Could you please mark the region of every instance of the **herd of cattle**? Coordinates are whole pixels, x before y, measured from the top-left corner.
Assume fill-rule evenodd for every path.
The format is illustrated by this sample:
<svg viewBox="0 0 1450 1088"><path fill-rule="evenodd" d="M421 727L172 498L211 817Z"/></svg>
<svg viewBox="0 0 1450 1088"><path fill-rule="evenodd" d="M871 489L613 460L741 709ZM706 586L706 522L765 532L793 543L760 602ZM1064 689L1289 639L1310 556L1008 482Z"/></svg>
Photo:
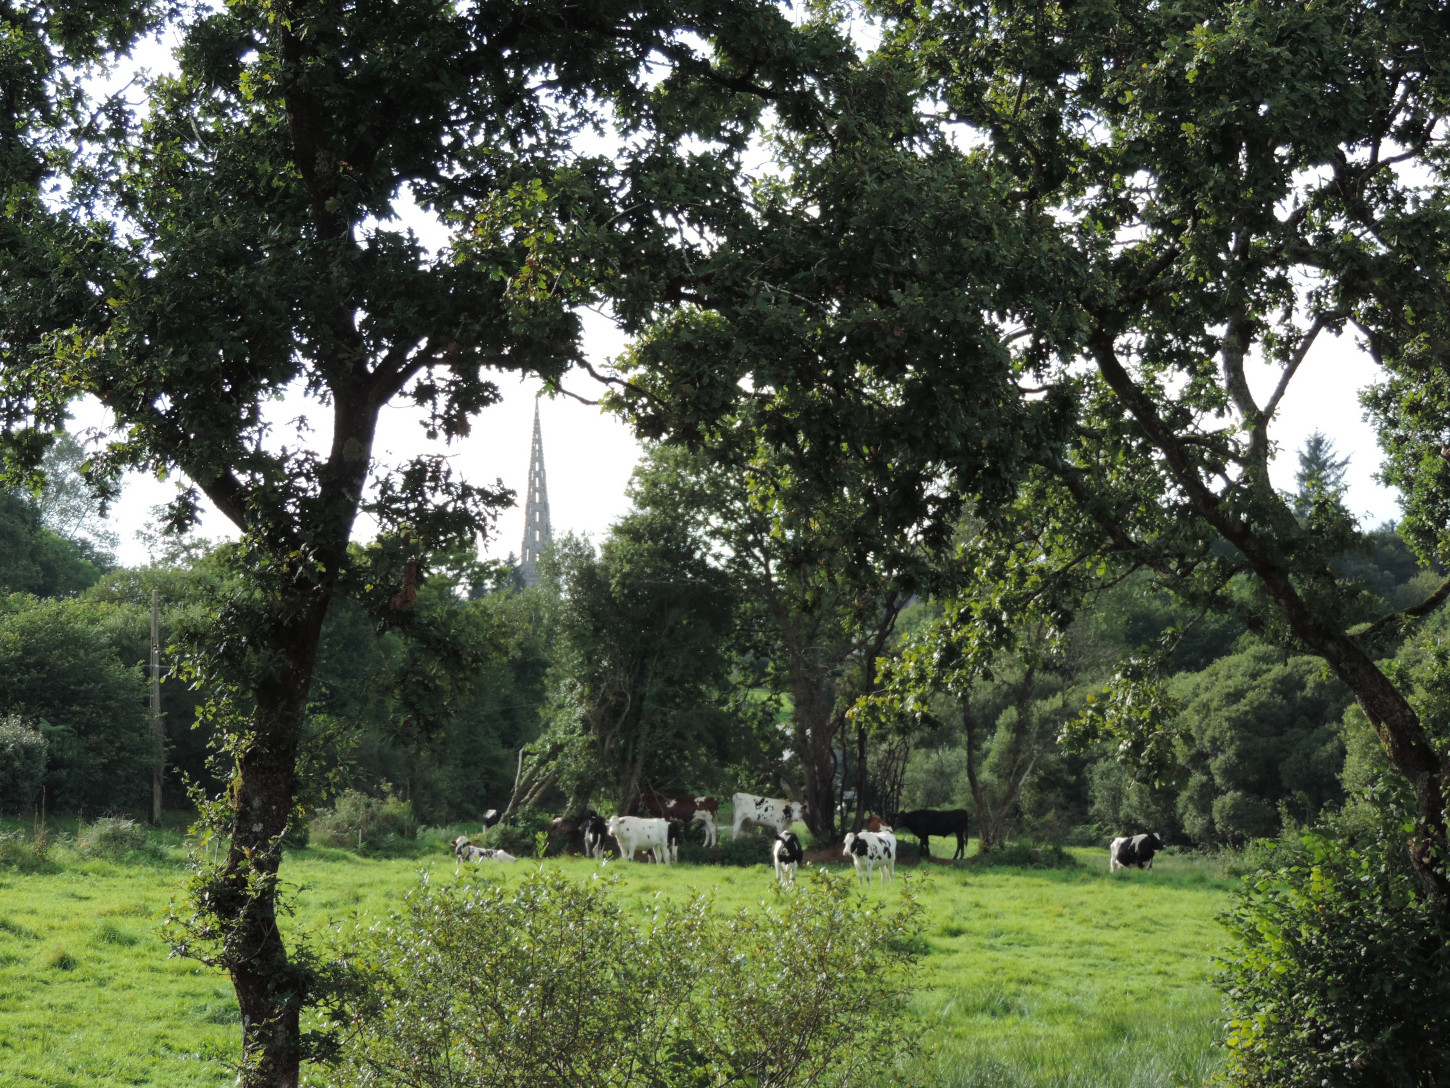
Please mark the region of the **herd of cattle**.
<svg viewBox="0 0 1450 1088"><path fill-rule="evenodd" d="M715 797L644 793L638 803L651 816L617 815L606 819L590 809L579 826L585 855L603 861L612 849L621 860L632 860L640 850L661 865L677 862L684 824L701 823L707 848L718 845L718 801ZM930 837L956 836L955 860L965 857L969 811L921 809L892 815L887 823L877 816L870 817L861 831L846 834L843 853L853 862L859 879L870 885L874 869L880 868L882 885L894 878L897 829L917 836L923 856L930 857ZM767 828L774 832L769 855L779 882L790 885L805 856L801 840L790 828L807 813L805 803L761 797L741 792L732 796L732 838L738 838L747 827ZM1165 845L1156 833L1114 838L1109 848L1109 871L1130 867L1152 869L1153 855ZM475 846L463 835L452 842L459 862L517 860L504 850ZM485 828L498 820L491 809Z"/></svg>

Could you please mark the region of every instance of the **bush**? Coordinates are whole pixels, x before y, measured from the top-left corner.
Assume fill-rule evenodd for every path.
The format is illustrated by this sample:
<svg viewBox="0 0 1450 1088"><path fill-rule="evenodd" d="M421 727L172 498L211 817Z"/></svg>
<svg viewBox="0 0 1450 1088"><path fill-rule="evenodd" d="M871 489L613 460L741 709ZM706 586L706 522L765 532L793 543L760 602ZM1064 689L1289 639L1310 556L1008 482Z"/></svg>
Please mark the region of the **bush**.
<svg viewBox="0 0 1450 1088"><path fill-rule="evenodd" d="M739 839L728 838L728 832L720 836L715 853L709 859L723 865L736 866L771 865L771 843L775 840L773 835L757 835L752 831L745 831Z"/></svg>
<svg viewBox="0 0 1450 1088"><path fill-rule="evenodd" d="M106 817L83 826L77 835L75 846L77 851L83 855L104 857L117 859L138 853L156 856L161 852L150 841L147 829L144 825L123 817Z"/></svg>
<svg viewBox="0 0 1450 1088"><path fill-rule="evenodd" d="M27 835L21 832L0 832L0 865L24 872L33 872L48 868L48 856L51 840L46 832L42 831L33 836Z"/></svg>
<svg viewBox="0 0 1450 1088"><path fill-rule="evenodd" d="M0 804L5 812L14 815L27 814L39 794L45 775L47 743L43 735L15 714L0 715Z"/></svg>
<svg viewBox="0 0 1450 1088"><path fill-rule="evenodd" d="M401 839L412 839L417 825L410 802L399 799L385 786L384 797L378 798L350 789L339 795L332 809L320 813L309 822L309 840L332 846L348 847L383 846Z"/></svg>
<svg viewBox="0 0 1450 1088"><path fill-rule="evenodd" d="M519 858L535 857L537 847L537 836L542 833L549 836L552 820L548 814L533 810L514 813L507 824L498 823L479 834L470 836L471 841L490 848L501 849ZM571 836L569 841L550 838L549 847L551 853L578 852L583 848L579 836Z"/></svg>
<svg viewBox="0 0 1450 1088"><path fill-rule="evenodd" d="M340 1084L370 1084L407 1068L411 1084L441 1087L505 1083L590 1088L645 1084L660 1088L746 1083L778 1086L857 1083L883 1074L914 1040L898 1017L910 990L913 955L897 938L919 932L918 909L908 896L896 905L860 897L843 878L814 874L767 906L725 917L714 916L703 896L677 907L655 899L642 918L624 906L615 881L591 876L575 881L557 870L532 869L515 881L510 873L486 882L424 883L406 896L405 912L386 924L345 934L350 961L361 965L352 995L332 1026L350 1035L341 1050Z"/></svg>
<svg viewBox="0 0 1450 1088"><path fill-rule="evenodd" d="M1422 1088L1445 1083L1445 1070L1450 1069L1450 934L1434 907L1421 897L1407 867L1404 839L1396 832L1357 848L1319 833L1308 833L1286 848L1267 849L1267 866L1247 878L1224 922L1238 942L1219 979L1228 996L1227 1084L1247 1086L1309 1084L1335 1088L1372 1084L1386 1088Z"/></svg>

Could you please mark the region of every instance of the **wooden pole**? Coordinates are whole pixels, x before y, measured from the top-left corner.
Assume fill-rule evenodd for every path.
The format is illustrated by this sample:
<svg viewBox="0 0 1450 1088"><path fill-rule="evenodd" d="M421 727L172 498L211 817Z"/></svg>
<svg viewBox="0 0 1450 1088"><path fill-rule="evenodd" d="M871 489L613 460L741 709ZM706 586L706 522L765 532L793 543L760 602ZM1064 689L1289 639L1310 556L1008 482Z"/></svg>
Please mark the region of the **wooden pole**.
<svg viewBox="0 0 1450 1088"><path fill-rule="evenodd" d="M154 761L152 788L152 812L151 821L155 826L160 824L162 807L162 789L164 766L164 732L161 714L160 691L159 608L159 592L153 588L151 607L150 688L150 729L154 750Z"/></svg>

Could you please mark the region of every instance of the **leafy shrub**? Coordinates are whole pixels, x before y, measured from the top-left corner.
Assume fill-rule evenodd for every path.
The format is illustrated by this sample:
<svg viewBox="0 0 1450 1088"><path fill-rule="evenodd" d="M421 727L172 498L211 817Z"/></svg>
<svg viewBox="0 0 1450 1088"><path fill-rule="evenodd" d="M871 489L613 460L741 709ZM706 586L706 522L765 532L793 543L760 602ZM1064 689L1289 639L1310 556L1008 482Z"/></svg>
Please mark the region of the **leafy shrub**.
<svg viewBox="0 0 1450 1088"><path fill-rule="evenodd" d="M773 836L763 834L757 835L752 831L745 831L739 839L729 838L728 830L720 836L713 860L723 865L738 866L767 865L771 863L770 853Z"/></svg>
<svg viewBox="0 0 1450 1088"><path fill-rule="evenodd" d="M1357 847L1319 833L1307 833L1289 847L1269 851L1266 866L1246 879L1224 921L1239 943L1219 979L1228 996L1227 1084L1247 1086L1309 1084L1335 1088L1372 1084L1390 1088L1413 1088L1441 1084L1450 1065L1450 934L1433 906L1421 896L1408 870L1402 834L1386 834Z"/></svg>
<svg viewBox="0 0 1450 1088"><path fill-rule="evenodd" d="M913 1041L898 1017L908 995L915 954L893 939L919 931L919 912L909 896L896 903L862 898L843 878L815 874L768 906L717 918L703 896L677 907L656 899L643 917L625 907L615 881L591 877L575 880L557 870L532 869L517 880L423 884L407 894L403 915L345 936L352 962L361 964L352 996L332 1026L351 1035L341 1050L340 1084L368 1084L407 1068L410 1083L444 1088L480 1084L533 1084L585 1088L646 1084L659 1088L695 1088L732 1083L790 1086L858 1083L883 1074Z"/></svg>
<svg viewBox="0 0 1450 1088"><path fill-rule="evenodd" d="M43 831L32 837L21 832L0 832L0 866L5 866L24 872L33 872L47 867L50 842L49 836Z"/></svg>
<svg viewBox="0 0 1450 1088"><path fill-rule="evenodd" d="M479 834L471 835L470 839L477 844L496 849L502 849L517 857L532 857L536 854L537 835L542 834L549 835L552 819L547 813L531 810L514 813L507 824L499 823ZM551 838L549 844L550 852L557 853L581 850L581 842L577 836L571 836L569 841Z"/></svg>
<svg viewBox="0 0 1450 1088"><path fill-rule="evenodd" d="M47 742L41 733L14 714L0 715L0 804L5 812L14 815L27 813L39 794L44 778L46 762Z"/></svg>
<svg viewBox="0 0 1450 1088"><path fill-rule="evenodd" d="M120 858L139 853L155 856L160 850L151 844L146 827L138 822L122 817L105 817L83 826L77 835L75 847L82 855L112 858Z"/></svg>
<svg viewBox="0 0 1450 1088"><path fill-rule="evenodd" d="M974 866L1058 868L1073 868L1079 865L1078 860L1058 845L1035 847L1029 842L1007 844L985 854L974 855L969 859ZM1104 868L1106 868L1106 850L1104 850Z"/></svg>
<svg viewBox="0 0 1450 1088"><path fill-rule="evenodd" d="M378 799L350 788L339 795L332 809L320 813L311 820L309 826L310 839L326 845L343 847L380 846L402 839L412 839L416 828L411 803L394 796L390 788L385 788L384 796Z"/></svg>

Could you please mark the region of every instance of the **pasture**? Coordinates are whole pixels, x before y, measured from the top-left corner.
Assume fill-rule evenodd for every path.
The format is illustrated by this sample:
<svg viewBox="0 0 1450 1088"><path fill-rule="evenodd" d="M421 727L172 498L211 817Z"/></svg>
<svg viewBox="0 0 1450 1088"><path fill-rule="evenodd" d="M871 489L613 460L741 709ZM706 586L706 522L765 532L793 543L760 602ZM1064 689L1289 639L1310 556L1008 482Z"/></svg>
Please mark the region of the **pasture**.
<svg viewBox="0 0 1450 1088"><path fill-rule="evenodd" d="M921 1083L949 1088L1141 1087L1200 1083L1218 1064L1213 1047L1219 996L1212 986L1213 958L1225 938L1213 918L1225 905L1231 883L1208 861L1161 855L1153 872L1108 873L1105 850L1073 850L1077 866L1053 868L968 863L900 866L894 886L872 886L869 896L896 895L908 885L925 907L920 983L910 1010L922 1035L917 1050ZM156 833L148 853L113 860L59 847L31 872L0 866L0 1086L63 1088L103 1085L219 1086L233 1082L225 1062L238 1048L236 1006L228 981L193 961L168 957L161 919L183 880L184 848L179 836ZM292 854L283 874L299 891L291 933L327 934L337 922L382 917L423 871L434 880L455 880L455 862L443 841L409 847L411 856L374 857L321 847ZM762 839L759 867L609 865L623 876L622 894L640 901L713 890L719 909L742 909L777 894ZM586 874L596 863L579 859L550 859L540 863ZM509 867L487 866L467 871L484 879L508 879Z"/></svg>

